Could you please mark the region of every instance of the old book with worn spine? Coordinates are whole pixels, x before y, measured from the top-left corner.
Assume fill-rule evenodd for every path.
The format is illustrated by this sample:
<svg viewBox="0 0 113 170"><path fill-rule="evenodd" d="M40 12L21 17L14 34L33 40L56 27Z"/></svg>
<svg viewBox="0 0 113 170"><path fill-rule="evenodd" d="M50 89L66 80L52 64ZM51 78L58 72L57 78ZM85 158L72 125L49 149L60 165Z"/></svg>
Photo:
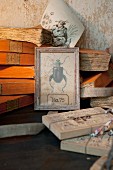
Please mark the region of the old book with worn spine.
<svg viewBox="0 0 113 170"><path fill-rule="evenodd" d="M34 78L34 66L0 66L0 78Z"/></svg>
<svg viewBox="0 0 113 170"><path fill-rule="evenodd" d="M96 107L109 108L113 108L113 95L108 97L103 97L91 98L90 103L91 107Z"/></svg>
<svg viewBox="0 0 113 170"><path fill-rule="evenodd" d="M34 103L34 95L19 95L15 96L0 96L0 114L14 110L22 107L30 105Z"/></svg>
<svg viewBox="0 0 113 170"><path fill-rule="evenodd" d="M0 95L14 95L18 94L16 95L21 94L32 94L34 93L34 89L35 83L33 79L0 79Z"/></svg>
<svg viewBox="0 0 113 170"><path fill-rule="evenodd" d="M42 44L46 44L51 43L52 38L51 33L51 32L45 29L43 29L41 25L36 26L38 27L26 28L7 28L1 27L0 30L0 38L1 40L5 39L19 41L23 41L32 43L38 46L39 48Z"/></svg>
<svg viewBox="0 0 113 170"><path fill-rule="evenodd" d="M0 39L0 52L7 52L11 53L12 52L19 53L34 54L35 50L34 50L36 46L35 44L27 42L17 41L2 39L1 41Z"/></svg>
<svg viewBox="0 0 113 170"><path fill-rule="evenodd" d="M111 58L110 54L105 51L96 50L90 49L80 49L80 70L83 71L107 71L109 66L110 58Z"/></svg>
<svg viewBox="0 0 113 170"><path fill-rule="evenodd" d="M113 77L113 75L112 76L111 74L111 70L109 70L104 72L98 73L85 79L84 80L81 84L81 88L88 87L86 88L90 87L88 88L94 87L92 88L97 87L106 87L111 81L112 83ZM112 74L113 74L113 70L112 69Z"/></svg>
<svg viewBox="0 0 113 170"><path fill-rule="evenodd" d="M86 98L101 97L106 97L113 96L113 88L111 87L95 87L97 88L89 87L83 87L85 88L81 88L81 90L80 94L81 92L80 97L82 98Z"/></svg>
<svg viewBox="0 0 113 170"><path fill-rule="evenodd" d="M34 54L28 54L16 53L12 53L0 52L0 65L32 65L33 67L34 63Z"/></svg>
<svg viewBox="0 0 113 170"><path fill-rule="evenodd" d="M110 62L109 67L108 71L107 71L100 73L96 74L85 79L84 80L81 84L81 98L99 97L105 97L112 96L113 94L113 84L112 86L113 78L113 63L112 65Z"/></svg>

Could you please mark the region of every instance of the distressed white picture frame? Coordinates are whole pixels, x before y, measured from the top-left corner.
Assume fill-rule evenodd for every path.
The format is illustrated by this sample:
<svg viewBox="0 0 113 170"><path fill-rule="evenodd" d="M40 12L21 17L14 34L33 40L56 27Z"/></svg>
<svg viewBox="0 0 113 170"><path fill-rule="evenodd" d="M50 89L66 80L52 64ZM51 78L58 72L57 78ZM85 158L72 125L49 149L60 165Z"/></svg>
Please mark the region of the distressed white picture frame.
<svg viewBox="0 0 113 170"><path fill-rule="evenodd" d="M57 48L53 47L47 48L48 47L44 48L36 48L35 59L35 105L34 109L37 110L72 110L79 109L80 107L80 98L79 77L79 49L78 47L72 48Z"/></svg>

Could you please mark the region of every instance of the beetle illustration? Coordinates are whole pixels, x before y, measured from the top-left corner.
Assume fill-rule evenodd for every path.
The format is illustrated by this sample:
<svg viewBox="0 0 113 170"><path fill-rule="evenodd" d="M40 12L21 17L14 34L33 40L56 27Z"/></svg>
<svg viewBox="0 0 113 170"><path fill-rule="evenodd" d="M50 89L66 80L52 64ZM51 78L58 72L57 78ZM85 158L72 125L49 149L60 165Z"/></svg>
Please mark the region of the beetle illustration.
<svg viewBox="0 0 113 170"><path fill-rule="evenodd" d="M50 85L52 88L53 90L54 88L51 83L52 79L57 83L61 83L64 78L65 84L62 88L63 93L64 91L65 86L66 88L67 82L67 78L63 73L64 68L60 66L65 62L65 61L67 57L66 57L63 63L62 64L58 58L54 64L55 65L52 69L53 73L50 75L49 80Z"/></svg>

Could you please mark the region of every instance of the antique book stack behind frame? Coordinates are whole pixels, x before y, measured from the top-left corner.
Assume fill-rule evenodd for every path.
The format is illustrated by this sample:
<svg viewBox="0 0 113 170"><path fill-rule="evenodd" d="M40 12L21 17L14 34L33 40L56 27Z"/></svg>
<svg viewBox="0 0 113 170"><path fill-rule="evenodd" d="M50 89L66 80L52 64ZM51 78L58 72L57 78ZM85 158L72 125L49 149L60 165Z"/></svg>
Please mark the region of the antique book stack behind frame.
<svg viewBox="0 0 113 170"><path fill-rule="evenodd" d="M79 49L78 47L72 48L58 48L60 47L38 48L37 46L35 56L35 94L34 101L35 105L34 109L37 110L73 110L80 109L80 96L79 75Z"/></svg>

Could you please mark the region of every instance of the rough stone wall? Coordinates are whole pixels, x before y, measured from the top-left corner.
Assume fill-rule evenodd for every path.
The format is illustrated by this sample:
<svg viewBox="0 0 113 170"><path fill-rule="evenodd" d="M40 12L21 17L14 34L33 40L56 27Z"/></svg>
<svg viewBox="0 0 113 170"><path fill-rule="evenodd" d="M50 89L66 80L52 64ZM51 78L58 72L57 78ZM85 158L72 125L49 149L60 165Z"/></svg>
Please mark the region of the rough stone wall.
<svg viewBox="0 0 113 170"><path fill-rule="evenodd" d="M112 44L113 44L113 0L64 0L71 6L78 16L84 25L85 27L85 31L81 39L78 44L78 46L89 48L98 49L104 49ZM41 17L47 5L48 1L49 0L0 0L0 26L9 27L30 27L37 26L40 22Z"/></svg>

